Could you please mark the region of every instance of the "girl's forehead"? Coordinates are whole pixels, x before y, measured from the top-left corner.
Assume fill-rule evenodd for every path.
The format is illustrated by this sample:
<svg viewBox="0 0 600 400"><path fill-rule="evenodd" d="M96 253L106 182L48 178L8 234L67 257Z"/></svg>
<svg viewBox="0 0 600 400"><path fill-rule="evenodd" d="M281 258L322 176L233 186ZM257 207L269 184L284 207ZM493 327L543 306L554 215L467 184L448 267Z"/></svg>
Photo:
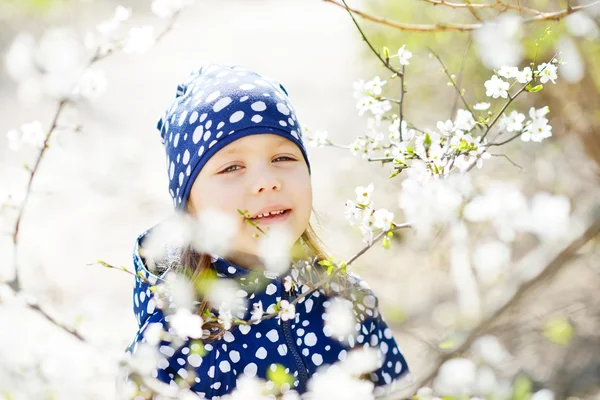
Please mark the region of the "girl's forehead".
<svg viewBox="0 0 600 400"><path fill-rule="evenodd" d="M296 146L294 142L279 135L266 133L264 134L255 134L243 137L232 142L217 152L217 154L226 154L250 151L255 151L266 148L268 149L273 148L273 149L286 146Z"/></svg>

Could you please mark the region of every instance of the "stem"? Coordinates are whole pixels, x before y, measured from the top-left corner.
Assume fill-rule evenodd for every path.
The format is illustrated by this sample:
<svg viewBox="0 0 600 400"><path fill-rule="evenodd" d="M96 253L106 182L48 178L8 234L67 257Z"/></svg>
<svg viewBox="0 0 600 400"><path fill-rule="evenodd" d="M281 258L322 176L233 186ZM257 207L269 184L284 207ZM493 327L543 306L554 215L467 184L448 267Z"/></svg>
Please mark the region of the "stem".
<svg viewBox="0 0 600 400"><path fill-rule="evenodd" d="M343 6L346 10L352 19L354 23L361 35L363 39L368 45L372 51L383 64L387 69L401 77L402 73L394 68L389 62L388 60L384 60L378 52L374 48L362 30L355 18L351 9L347 5L345 0L342 0Z"/></svg>
<svg viewBox="0 0 600 400"><path fill-rule="evenodd" d="M399 137L402 142L402 134L403 108L404 98L405 94L404 85L404 79L405 65L402 65L402 74L400 75L401 93L399 104Z"/></svg>

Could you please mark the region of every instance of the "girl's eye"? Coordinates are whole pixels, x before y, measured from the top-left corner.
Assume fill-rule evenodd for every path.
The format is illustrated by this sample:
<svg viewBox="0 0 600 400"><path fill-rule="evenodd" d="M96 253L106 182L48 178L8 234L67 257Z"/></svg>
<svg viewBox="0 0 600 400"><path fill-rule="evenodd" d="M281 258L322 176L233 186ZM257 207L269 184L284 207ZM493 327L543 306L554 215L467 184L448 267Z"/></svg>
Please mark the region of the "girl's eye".
<svg viewBox="0 0 600 400"><path fill-rule="evenodd" d="M279 159L284 159L284 161L297 161L294 158L286 156L279 156L281 157L277 157L274 161L281 160Z"/></svg>
<svg viewBox="0 0 600 400"><path fill-rule="evenodd" d="M233 169L237 167L241 168L241 166L236 164L228 167L220 172L220 173L224 173L233 172L237 170L238 169Z"/></svg>

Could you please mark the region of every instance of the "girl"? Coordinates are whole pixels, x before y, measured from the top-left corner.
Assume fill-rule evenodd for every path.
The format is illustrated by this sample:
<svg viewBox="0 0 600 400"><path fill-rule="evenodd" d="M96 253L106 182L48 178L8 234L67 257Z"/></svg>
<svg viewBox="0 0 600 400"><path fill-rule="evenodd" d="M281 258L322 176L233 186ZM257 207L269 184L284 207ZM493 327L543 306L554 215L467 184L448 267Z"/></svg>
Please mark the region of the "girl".
<svg viewBox="0 0 600 400"><path fill-rule="evenodd" d="M354 348L377 350L378 359L374 368L362 375L378 392L396 387L399 380L406 382L409 377L408 366L378 308L375 295L358 276L344 272L316 291L314 283L329 275L319 262L328 259L320 246L309 222L312 206L311 169L302 138L302 131L284 87L278 82L239 66L208 64L193 72L177 89L176 99L159 120L158 127L166 151L170 193L177 214L197 218L205 211L217 210L237 220L228 251L198 251L203 247L192 240L178 245L166 244L163 254L145 252L145 242L163 223L158 224L138 235L133 256L136 274L133 301L139 330L126 351L134 354L148 339L148 330L157 326L172 334L174 322L170 310L150 287L164 282L167 273L174 272L186 277L199 289L210 277L234 283L245 302L235 316L250 322L231 325L229 311L209 302L200 290L192 312L204 319L203 332L199 340L188 337L181 342L163 339L158 345L161 357L150 375L163 382L180 386L183 380L201 397L217 399L233 391L241 377L269 379L279 367L290 380L277 385L281 392L295 391L301 394L315 388L308 380L325 372L325 367L347 358ZM294 256L293 261L310 260L303 263L291 263L282 274L262 268L257 231L268 235L269 228L290 233L290 243L301 244L304 254ZM337 304L350 304L353 321L347 335L341 335L324 320L338 318L344 309L332 307ZM277 315L262 319L263 315L282 310Z"/></svg>

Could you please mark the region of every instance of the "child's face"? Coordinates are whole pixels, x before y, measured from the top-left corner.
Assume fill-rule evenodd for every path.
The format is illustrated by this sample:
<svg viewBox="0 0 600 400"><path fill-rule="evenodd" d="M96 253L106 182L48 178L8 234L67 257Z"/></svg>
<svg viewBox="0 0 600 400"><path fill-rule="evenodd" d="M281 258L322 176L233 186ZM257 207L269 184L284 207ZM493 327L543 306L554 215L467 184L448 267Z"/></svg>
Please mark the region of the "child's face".
<svg viewBox="0 0 600 400"><path fill-rule="evenodd" d="M298 146L291 141L275 134L255 134L238 139L221 149L208 160L193 183L188 204L188 210L193 216L207 209L215 209L226 213L239 220L238 231L230 250L258 256L259 241L252 235L259 233L257 229L243 219L238 210L248 210L247 215L253 218L267 208L288 210L282 215L252 220L262 229L268 232L270 226L287 229L292 238L295 242L307 228L312 208L312 187L308 167Z"/></svg>

